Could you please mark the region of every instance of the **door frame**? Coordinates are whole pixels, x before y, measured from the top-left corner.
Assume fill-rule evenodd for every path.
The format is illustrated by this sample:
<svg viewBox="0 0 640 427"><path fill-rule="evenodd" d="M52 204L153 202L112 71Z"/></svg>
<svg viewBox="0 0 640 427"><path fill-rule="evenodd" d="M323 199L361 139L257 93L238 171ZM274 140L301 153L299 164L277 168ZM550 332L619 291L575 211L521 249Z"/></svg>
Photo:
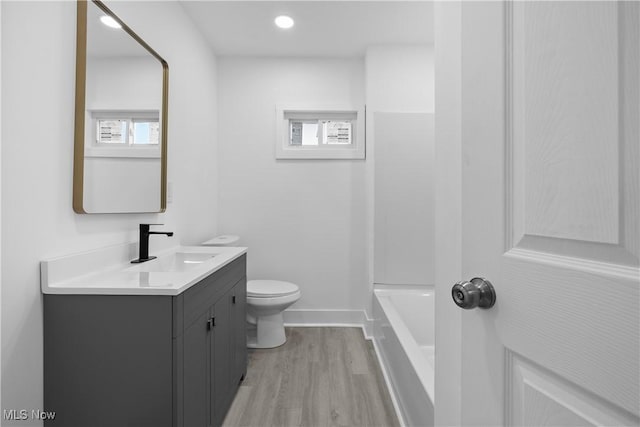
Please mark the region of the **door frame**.
<svg viewBox="0 0 640 427"><path fill-rule="evenodd" d="M1 93L2 81L2 60L0 54L0 173L1 171L1 166L2 128L2 110L1 101L2 97ZM1 336L2 310L2 280L0 279L0 342L2 342ZM2 3L0 0L0 47L2 44ZM0 277L2 277L2 263L1 259L2 244L0 244ZM1 236L2 223L1 219L2 215L2 211L0 208L0 242L2 241ZM0 389L0 408L2 408L2 397L1 386ZM2 361L2 345L0 344L0 362ZM2 373L2 369L0 369L0 384L2 384ZM1 177L0 179L0 206L1 204Z"/></svg>
<svg viewBox="0 0 640 427"><path fill-rule="evenodd" d="M435 94L435 291L436 295L435 314L435 405L435 425L461 425L462 418L461 387L461 310L451 300L450 291L453 284L462 279L462 99L462 1L436 1L434 5Z"/></svg>

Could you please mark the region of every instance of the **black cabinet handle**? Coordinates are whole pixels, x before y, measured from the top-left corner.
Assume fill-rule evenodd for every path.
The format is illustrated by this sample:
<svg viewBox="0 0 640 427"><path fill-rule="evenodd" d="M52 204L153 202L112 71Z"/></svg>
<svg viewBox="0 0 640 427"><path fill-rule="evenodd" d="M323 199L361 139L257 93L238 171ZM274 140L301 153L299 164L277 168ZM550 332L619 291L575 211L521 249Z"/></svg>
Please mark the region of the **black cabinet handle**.
<svg viewBox="0 0 640 427"><path fill-rule="evenodd" d="M208 319L207 324L207 330L211 330L214 326L215 328L215 317L211 317L213 318Z"/></svg>

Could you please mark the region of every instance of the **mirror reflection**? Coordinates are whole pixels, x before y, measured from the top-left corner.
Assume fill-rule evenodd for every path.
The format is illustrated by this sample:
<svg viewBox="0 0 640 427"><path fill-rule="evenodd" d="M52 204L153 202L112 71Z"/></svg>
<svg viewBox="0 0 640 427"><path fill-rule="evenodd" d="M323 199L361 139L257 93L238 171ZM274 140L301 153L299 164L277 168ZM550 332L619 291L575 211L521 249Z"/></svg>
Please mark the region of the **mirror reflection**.
<svg viewBox="0 0 640 427"><path fill-rule="evenodd" d="M167 71L166 62L105 6L98 1L82 2L78 3L78 53L76 115L76 154L74 168L74 211L81 213L107 213L162 212L165 208L166 166L166 87ZM84 41L81 21L83 11L86 18L86 31ZM80 78L83 70L85 74L83 86ZM81 44L85 42L83 59Z"/></svg>

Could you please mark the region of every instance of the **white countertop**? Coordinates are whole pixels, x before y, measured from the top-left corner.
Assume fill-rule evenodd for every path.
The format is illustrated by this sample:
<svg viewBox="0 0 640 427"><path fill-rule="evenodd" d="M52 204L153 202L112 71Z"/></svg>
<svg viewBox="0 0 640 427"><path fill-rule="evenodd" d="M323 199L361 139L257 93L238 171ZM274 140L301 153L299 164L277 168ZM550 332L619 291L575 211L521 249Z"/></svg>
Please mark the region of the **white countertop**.
<svg viewBox="0 0 640 427"><path fill-rule="evenodd" d="M159 258L139 264L131 264L130 260L136 258L136 244L118 245L73 255L41 261L41 289L44 294L86 294L109 295L177 295L247 252L247 247L177 246L151 254ZM211 259L203 255L203 260L185 262L192 263L183 271L147 271L158 269L175 254L212 254Z"/></svg>

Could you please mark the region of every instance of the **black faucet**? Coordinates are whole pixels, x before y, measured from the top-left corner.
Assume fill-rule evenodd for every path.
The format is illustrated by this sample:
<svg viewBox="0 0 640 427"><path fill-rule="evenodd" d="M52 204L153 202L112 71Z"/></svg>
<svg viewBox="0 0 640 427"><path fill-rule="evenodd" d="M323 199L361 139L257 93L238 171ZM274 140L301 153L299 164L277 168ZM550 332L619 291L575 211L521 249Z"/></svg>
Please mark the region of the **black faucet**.
<svg viewBox="0 0 640 427"><path fill-rule="evenodd" d="M150 231L150 225L164 225L162 224L140 224L139 229L140 236L139 241L139 258L130 262L133 263L140 263L148 261L157 258L154 256L149 257L149 235L154 234L163 234L169 236L169 237L173 235L173 232L166 232Z"/></svg>

